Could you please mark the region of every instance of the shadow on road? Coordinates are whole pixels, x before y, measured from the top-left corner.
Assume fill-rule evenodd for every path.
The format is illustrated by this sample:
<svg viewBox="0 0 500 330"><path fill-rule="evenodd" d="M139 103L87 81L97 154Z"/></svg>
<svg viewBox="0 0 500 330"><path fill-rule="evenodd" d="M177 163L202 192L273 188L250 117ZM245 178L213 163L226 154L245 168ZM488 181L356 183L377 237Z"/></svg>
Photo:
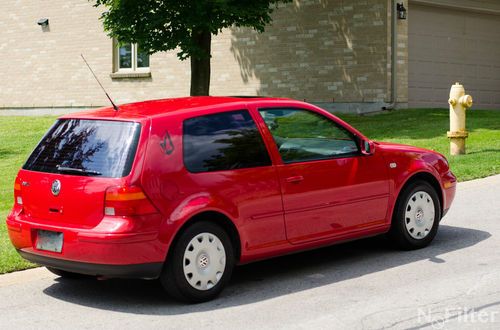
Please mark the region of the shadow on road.
<svg viewBox="0 0 500 330"><path fill-rule="evenodd" d="M69 280L60 278L44 290L45 294L64 301L93 308L127 313L151 315L172 315L207 311L254 303L301 291L332 284L422 260L437 263L446 263L446 256L441 255L472 246L491 237L488 232L464 228L442 225L433 243L427 248L414 251L399 251L392 249L384 239L379 237L362 240L242 266L236 268L230 284L218 299L203 304L191 305L180 304L166 297L157 281L130 280L115 280L99 281L92 279Z"/></svg>

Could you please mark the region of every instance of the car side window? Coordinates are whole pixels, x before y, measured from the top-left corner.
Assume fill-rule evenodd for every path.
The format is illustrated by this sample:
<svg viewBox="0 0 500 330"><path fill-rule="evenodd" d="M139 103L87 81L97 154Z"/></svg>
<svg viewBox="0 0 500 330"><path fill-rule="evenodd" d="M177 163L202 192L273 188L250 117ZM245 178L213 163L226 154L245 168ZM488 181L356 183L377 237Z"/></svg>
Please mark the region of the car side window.
<svg viewBox="0 0 500 330"><path fill-rule="evenodd" d="M183 124L183 144L184 164L189 171L194 173L238 169L271 165L271 160L258 129L255 123L246 109L237 111L224 112L187 119Z"/></svg>
<svg viewBox="0 0 500 330"><path fill-rule="evenodd" d="M269 129L272 134L284 163L289 163L318 160L341 157L352 156L359 153L359 148L354 135L328 118L314 112L300 109L281 109L261 109L259 111Z"/></svg>

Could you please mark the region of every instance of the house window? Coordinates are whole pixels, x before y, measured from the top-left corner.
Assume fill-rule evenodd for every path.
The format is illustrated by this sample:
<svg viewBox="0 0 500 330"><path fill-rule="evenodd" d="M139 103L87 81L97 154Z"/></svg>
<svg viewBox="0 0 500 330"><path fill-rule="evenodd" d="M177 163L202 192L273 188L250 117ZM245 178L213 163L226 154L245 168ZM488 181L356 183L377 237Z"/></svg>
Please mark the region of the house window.
<svg viewBox="0 0 500 330"><path fill-rule="evenodd" d="M149 56L146 52L142 51L140 45L132 43L120 43L114 40L114 73L146 73L150 72L149 63Z"/></svg>

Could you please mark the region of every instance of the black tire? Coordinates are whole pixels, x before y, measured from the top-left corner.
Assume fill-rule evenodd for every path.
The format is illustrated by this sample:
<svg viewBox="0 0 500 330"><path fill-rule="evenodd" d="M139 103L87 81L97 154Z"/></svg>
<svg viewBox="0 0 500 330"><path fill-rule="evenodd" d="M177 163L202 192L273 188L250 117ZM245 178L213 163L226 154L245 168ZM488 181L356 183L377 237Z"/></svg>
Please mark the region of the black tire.
<svg viewBox="0 0 500 330"><path fill-rule="evenodd" d="M198 222L188 227L185 231L180 234L167 258L164 268L160 277L160 281L163 287L170 296L178 300L191 303L198 303L211 300L218 296L229 281L235 264L234 251L231 241L226 231L214 223L204 221ZM184 264L188 261L184 260L188 245L192 243L195 238L207 233L216 237L222 244L225 254L225 265L214 265L211 260L208 267L222 267L223 270L220 278L213 287L201 289L196 288L188 282L189 273L184 273ZM193 265L198 266L197 270L201 269L197 258ZM198 255L205 253L201 247ZM197 276L204 276L196 272Z"/></svg>
<svg viewBox="0 0 500 330"><path fill-rule="evenodd" d="M88 277L90 276L87 275L76 273L66 271L50 267L46 267L46 269L50 271L52 273L60 277L67 279L78 279Z"/></svg>
<svg viewBox="0 0 500 330"><path fill-rule="evenodd" d="M411 250L423 248L429 245L432 241L437 233L441 216L441 208L439 198L434 188L428 183L424 181L416 181L405 187L399 194L393 213L391 228L388 235L391 241L399 248L406 250ZM431 229L424 236L422 227L418 228L419 225L411 225L418 222L416 214L413 221L406 216L412 211L410 203L416 203L409 200L412 198L421 198L421 199L426 201L428 196L432 199L434 210L434 218ZM417 234L422 234L422 238L414 237ZM428 207L432 210L432 204Z"/></svg>

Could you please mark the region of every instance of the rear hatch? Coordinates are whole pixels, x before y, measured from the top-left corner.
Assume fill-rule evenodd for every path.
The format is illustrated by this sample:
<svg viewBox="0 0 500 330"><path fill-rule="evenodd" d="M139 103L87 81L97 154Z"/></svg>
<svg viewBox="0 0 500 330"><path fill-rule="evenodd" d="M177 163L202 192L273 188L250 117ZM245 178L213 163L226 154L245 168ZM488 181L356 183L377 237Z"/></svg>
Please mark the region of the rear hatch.
<svg viewBox="0 0 500 330"><path fill-rule="evenodd" d="M122 184L123 178L130 174L137 149L141 127L140 123L119 121L80 119L59 119L47 133L35 149L18 175L25 214L35 222L65 225L72 227L87 228L95 227L103 218L105 192L108 187Z"/></svg>

